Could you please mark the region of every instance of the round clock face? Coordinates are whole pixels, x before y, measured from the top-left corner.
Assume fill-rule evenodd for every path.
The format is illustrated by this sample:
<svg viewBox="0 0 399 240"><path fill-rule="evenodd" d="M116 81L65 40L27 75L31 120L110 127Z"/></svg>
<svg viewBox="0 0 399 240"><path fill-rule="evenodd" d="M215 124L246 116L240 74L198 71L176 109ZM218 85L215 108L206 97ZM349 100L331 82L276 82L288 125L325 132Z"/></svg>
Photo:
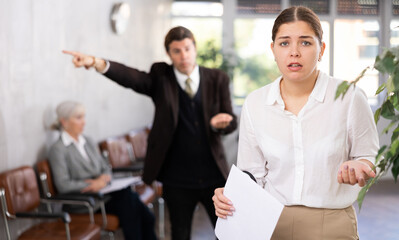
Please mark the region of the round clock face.
<svg viewBox="0 0 399 240"><path fill-rule="evenodd" d="M111 16L111 22L113 30L116 34L120 34L124 33L127 27L130 16L131 10L130 12L130 7L128 3L118 3L114 5Z"/></svg>

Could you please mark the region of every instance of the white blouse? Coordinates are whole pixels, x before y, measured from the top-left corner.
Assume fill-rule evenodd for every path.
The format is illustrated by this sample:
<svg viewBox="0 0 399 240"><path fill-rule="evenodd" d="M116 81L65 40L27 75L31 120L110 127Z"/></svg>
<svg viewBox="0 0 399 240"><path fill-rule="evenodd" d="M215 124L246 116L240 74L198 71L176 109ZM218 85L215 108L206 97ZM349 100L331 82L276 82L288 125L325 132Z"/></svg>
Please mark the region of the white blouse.
<svg viewBox="0 0 399 240"><path fill-rule="evenodd" d="M85 138L81 135L79 135L78 140L77 142L70 134L63 130L61 133L61 137L62 141L65 146L70 146L68 145L74 144L77 149L82 156L85 160L90 161L90 159L88 155L84 146L85 146L86 142Z"/></svg>
<svg viewBox="0 0 399 240"><path fill-rule="evenodd" d="M242 170L246 170L252 173L266 190L285 205L301 205L320 208L344 208L350 206L356 199L360 189L359 185L339 184L337 180L337 176L340 165L347 160L353 160L366 159L374 163L379 146L378 135L371 110L364 92L358 87L349 89L345 97L334 100L336 88L341 81L320 72L314 88L306 103L297 116L285 110L284 103L280 94L280 85L281 77L269 84L251 93L247 98L242 109L241 117L237 166Z"/></svg>

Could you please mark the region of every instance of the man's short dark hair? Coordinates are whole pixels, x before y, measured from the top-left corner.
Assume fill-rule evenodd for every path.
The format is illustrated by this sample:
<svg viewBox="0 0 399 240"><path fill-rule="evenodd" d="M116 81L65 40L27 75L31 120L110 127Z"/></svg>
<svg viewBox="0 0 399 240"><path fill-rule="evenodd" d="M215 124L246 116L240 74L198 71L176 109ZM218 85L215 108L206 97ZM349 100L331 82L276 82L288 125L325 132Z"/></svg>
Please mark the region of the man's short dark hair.
<svg viewBox="0 0 399 240"><path fill-rule="evenodd" d="M194 36L190 30L186 28L181 26L178 26L171 29L170 29L165 38L165 42L164 43L166 51L169 52L169 45L174 41L180 41L186 38L188 38L192 40L195 47L195 41Z"/></svg>

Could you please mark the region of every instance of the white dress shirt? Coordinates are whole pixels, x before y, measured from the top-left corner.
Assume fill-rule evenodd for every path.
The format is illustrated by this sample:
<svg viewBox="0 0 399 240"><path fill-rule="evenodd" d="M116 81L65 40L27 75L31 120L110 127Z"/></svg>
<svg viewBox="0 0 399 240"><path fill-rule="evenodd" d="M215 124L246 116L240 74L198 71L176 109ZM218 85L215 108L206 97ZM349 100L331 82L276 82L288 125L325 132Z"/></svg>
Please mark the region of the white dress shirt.
<svg viewBox="0 0 399 240"><path fill-rule="evenodd" d="M62 141L65 146L70 146L68 145L74 144L77 149L82 156L85 160L90 161L90 159L84 147L86 143L86 141L84 137L80 135L77 142L70 134L65 131L62 131L61 133L61 137Z"/></svg>
<svg viewBox="0 0 399 240"><path fill-rule="evenodd" d="M98 71L99 73L104 74L109 70L110 66L110 62L109 61L104 59L106 65L104 69L102 71Z"/></svg>
<svg viewBox="0 0 399 240"><path fill-rule="evenodd" d="M350 206L356 199L361 188L357 185L339 184L337 178L340 165L347 160L353 160L366 159L374 163L379 146L378 135L371 110L364 92L357 87L349 89L343 100L339 99L334 100L336 88L341 81L320 72L314 88L306 103L297 116L286 110L280 91L280 85L281 77L269 84L249 94L242 109L240 128L238 158L237 164L240 169L250 171L257 179L258 183L284 205L301 205L319 208L344 208Z"/></svg>
<svg viewBox="0 0 399 240"><path fill-rule="evenodd" d="M180 72L174 67L173 67L176 78L179 85L183 90L186 88L186 83L187 78L190 78L192 81L190 85L191 88L194 95L194 97L197 92L199 87L200 79L199 69L198 65L196 65L193 70L191 74L188 77L187 75Z"/></svg>

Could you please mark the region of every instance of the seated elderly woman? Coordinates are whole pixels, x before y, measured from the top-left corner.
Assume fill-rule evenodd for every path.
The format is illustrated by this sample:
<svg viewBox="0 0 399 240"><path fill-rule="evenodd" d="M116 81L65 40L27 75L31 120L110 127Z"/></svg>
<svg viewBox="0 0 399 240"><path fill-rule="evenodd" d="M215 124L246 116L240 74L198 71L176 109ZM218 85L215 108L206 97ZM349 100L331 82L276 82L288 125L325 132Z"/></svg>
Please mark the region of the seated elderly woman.
<svg viewBox="0 0 399 240"><path fill-rule="evenodd" d="M60 132L60 138L52 146L49 153L49 159L55 184L57 189L60 193L77 192L97 192L108 184L111 179L111 170L109 166L102 157L95 143L89 138L82 135L85 124L85 110L83 105L79 103L70 101L66 101L58 105L56 111L58 119L56 124ZM111 199L106 204L107 213L111 213L118 216L123 232L125 239L139 240L144 239L156 239L154 228L154 224L155 220L153 215L150 211L140 200L138 194L128 188L114 192L110 193Z"/></svg>

